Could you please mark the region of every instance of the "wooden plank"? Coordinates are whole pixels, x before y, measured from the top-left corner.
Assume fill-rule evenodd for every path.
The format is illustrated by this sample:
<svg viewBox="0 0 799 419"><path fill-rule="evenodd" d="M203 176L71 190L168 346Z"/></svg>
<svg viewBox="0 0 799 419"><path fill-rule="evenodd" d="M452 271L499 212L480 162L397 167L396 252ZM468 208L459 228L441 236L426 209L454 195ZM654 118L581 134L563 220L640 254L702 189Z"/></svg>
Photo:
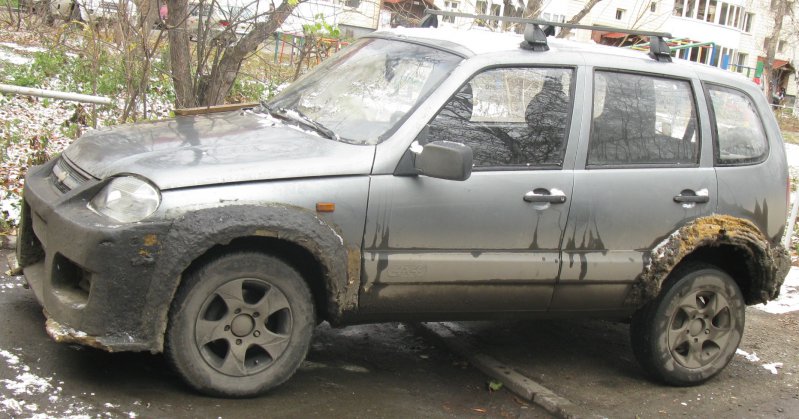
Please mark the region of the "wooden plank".
<svg viewBox="0 0 799 419"><path fill-rule="evenodd" d="M250 102L246 103L229 104L189 108L175 109L173 113L177 116L184 116L214 113L233 111L246 108L254 108L261 105L257 102Z"/></svg>

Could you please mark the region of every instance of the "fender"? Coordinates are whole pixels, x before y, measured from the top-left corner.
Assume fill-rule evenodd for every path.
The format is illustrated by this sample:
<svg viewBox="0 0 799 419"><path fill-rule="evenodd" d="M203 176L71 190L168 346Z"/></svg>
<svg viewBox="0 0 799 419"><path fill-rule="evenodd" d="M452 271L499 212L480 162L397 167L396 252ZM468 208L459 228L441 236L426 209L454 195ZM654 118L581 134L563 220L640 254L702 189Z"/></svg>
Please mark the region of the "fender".
<svg viewBox="0 0 799 419"><path fill-rule="evenodd" d="M316 216L314 212L303 208L276 204L262 205L233 205L202 209L186 213L175 219L159 247L158 264L147 296L143 319L142 330L150 329L153 352L162 352L170 305L181 282L182 274L194 261L216 245L225 245L236 239L246 237L273 237L293 243L307 250L320 264L326 291L328 306L327 318L335 324L347 314L357 310L357 288L360 282L347 276L358 278L360 269L348 268L348 259L354 259L347 250L343 239L332 226ZM360 267L360 252L357 262Z"/></svg>
<svg viewBox="0 0 799 419"><path fill-rule="evenodd" d="M748 305L766 302L777 297L781 286L790 268L790 257L787 251L778 241L773 243L751 222L745 219L723 215L713 215L695 219L674 232L652 249L648 256L648 261L639 275L626 299L625 303L632 306L641 306L658 296L663 283L671 271L687 256L696 250L705 247L732 246L742 251L747 255L746 262L750 283L749 290L744 297Z"/></svg>

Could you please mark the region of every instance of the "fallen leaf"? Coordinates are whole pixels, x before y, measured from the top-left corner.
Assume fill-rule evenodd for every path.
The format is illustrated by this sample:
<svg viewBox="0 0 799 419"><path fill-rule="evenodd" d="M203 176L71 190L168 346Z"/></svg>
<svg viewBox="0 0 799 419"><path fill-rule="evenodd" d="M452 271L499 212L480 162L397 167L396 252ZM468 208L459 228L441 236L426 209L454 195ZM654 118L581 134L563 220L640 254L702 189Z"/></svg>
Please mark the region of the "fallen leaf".
<svg viewBox="0 0 799 419"><path fill-rule="evenodd" d="M503 383L499 381L493 380L489 382L488 383L488 389L491 391L496 391L500 390L503 386Z"/></svg>

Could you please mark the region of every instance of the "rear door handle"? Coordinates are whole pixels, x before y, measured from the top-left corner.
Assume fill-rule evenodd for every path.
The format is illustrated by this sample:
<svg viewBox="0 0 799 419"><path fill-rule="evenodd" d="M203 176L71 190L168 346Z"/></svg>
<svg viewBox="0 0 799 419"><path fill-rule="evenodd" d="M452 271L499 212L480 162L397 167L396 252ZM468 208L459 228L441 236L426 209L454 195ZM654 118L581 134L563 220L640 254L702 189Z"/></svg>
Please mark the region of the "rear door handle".
<svg viewBox="0 0 799 419"><path fill-rule="evenodd" d="M673 197L674 202L681 203L705 203L709 202L709 197L707 193L707 189L701 189L698 193L692 190L688 189L681 191L679 195Z"/></svg>
<svg viewBox="0 0 799 419"><path fill-rule="evenodd" d="M536 188L534 191L528 191L523 197L524 202L537 203L542 203L561 204L566 202L566 196L562 194L556 193L552 193L548 190L543 188Z"/></svg>

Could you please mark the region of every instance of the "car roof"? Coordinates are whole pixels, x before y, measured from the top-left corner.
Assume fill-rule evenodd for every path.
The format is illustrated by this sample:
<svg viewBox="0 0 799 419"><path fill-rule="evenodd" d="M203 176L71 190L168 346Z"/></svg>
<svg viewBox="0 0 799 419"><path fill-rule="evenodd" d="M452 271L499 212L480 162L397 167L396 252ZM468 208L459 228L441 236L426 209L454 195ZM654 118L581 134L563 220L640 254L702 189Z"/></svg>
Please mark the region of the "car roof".
<svg viewBox="0 0 799 419"><path fill-rule="evenodd" d="M418 42L452 51L466 57L507 52L512 53L521 51L520 45L524 40L524 35L507 32L495 32L480 27L467 30L459 30L448 28L396 28L375 32L371 36L385 38L395 38ZM546 42L551 50L543 52L525 51L531 54L551 54L561 52L577 53L586 56L591 56L606 63L614 63L636 61L643 63L651 63L655 61L646 52L624 48L603 45L590 42L581 42L549 37ZM708 78L754 88L754 84L741 74L722 70L712 66L675 58L672 63L663 63L662 73L667 74L672 73L669 67L679 66L688 69L702 79Z"/></svg>
<svg viewBox="0 0 799 419"><path fill-rule="evenodd" d="M397 28L388 30L381 30L375 35L392 35L403 38L409 38L419 40L424 40L431 44L440 44L443 48L450 44L455 44L472 53L469 55L478 55L497 52L518 50L520 44L524 39L523 35L509 32L495 32L480 28L465 30L458 30L446 28ZM649 59L646 55L638 51L589 43L571 41L552 37L547 37L547 43L552 51L588 52L596 54L601 53L625 57Z"/></svg>

